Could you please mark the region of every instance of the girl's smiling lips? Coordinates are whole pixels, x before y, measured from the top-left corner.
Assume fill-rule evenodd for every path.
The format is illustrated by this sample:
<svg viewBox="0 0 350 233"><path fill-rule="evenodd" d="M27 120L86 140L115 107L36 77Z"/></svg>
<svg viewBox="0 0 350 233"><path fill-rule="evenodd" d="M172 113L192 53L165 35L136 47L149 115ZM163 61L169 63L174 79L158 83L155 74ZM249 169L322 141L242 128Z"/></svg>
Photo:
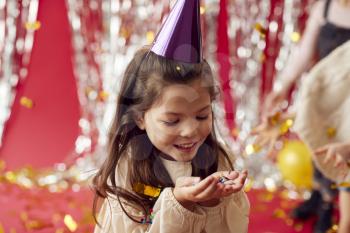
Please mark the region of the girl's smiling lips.
<svg viewBox="0 0 350 233"><path fill-rule="evenodd" d="M192 142L192 143L176 144L174 144L175 147L180 150L185 152L189 152L192 151L193 147L194 149L195 147L196 146L198 142Z"/></svg>

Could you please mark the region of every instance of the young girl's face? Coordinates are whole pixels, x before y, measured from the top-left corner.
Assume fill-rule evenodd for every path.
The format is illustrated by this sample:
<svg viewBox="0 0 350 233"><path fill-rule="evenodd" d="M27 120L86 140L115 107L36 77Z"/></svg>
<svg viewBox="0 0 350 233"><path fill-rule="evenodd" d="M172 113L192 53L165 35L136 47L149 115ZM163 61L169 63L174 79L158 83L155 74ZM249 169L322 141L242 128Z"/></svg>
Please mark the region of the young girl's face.
<svg viewBox="0 0 350 233"><path fill-rule="evenodd" d="M146 111L142 119L139 120L138 124L140 128L146 130L148 136L153 145L163 153L170 159L181 161L189 161L194 158L199 148L210 133L212 129L212 122L211 99L207 88L203 86L200 80L196 80L189 84L175 84L167 86L162 92L161 96L155 102L150 109Z"/></svg>

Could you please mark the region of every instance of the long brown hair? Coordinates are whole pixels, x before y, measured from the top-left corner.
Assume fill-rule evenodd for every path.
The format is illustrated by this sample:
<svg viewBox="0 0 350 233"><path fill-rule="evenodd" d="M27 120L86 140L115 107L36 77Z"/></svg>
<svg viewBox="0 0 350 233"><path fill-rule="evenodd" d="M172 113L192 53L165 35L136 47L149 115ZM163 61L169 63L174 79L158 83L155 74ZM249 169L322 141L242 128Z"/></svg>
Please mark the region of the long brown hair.
<svg viewBox="0 0 350 233"><path fill-rule="evenodd" d="M114 120L109 135L108 156L102 166L97 173L93 180L93 185L95 193L93 212L96 220L97 208L99 201L112 196L116 197L126 215L135 222L141 222L129 215L123 206L121 199L138 206L143 210L145 216L148 214L148 209L154 205L155 199L150 199L141 194L127 190L116 185L116 168L121 158L126 155L126 151L130 149L131 153L128 163L129 174L128 181L133 188L135 184L140 183L156 187L175 187L166 169L160 160L159 155L160 151L155 148L150 141L145 131L137 127L135 120L146 112L158 98L165 87L172 84L187 84L195 80L200 79L203 85L207 87L212 100L216 97L217 92L215 88L213 75L209 65L206 61L196 64L181 63L163 58L149 51L149 48L146 47L139 50L126 68L123 79L117 103L117 108ZM192 175L204 178L217 171L219 154L223 155L228 158L226 153L217 142L213 126L211 134L207 137L205 141L200 147L195 157L192 161Z"/></svg>

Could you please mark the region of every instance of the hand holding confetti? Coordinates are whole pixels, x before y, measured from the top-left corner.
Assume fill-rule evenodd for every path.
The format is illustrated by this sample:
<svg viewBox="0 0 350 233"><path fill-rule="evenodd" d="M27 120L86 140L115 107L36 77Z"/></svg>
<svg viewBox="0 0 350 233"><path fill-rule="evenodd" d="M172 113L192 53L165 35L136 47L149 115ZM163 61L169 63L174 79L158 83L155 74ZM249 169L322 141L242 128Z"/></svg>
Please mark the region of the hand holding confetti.
<svg viewBox="0 0 350 233"><path fill-rule="evenodd" d="M275 160L275 156L274 149L275 143L281 138L288 134L289 131L293 124L294 114L277 112L255 128L252 132L253 135L257 135L254 145L256 148L260 148L267 147L267 155L269 159Z"/></svg>
<svg viewBox="0 0 350 233"><path fill-rule="evenodd" d="M193 203L198 203L201 205L206 206L214 201L240 191L243 187L248 174L247 171L240 172L234 171L220 171L215 173L214 173L201 181L198 177L181 177L177 179L176 184L174 190L174 195L177 200L186 207L195 205Z"/></svg>

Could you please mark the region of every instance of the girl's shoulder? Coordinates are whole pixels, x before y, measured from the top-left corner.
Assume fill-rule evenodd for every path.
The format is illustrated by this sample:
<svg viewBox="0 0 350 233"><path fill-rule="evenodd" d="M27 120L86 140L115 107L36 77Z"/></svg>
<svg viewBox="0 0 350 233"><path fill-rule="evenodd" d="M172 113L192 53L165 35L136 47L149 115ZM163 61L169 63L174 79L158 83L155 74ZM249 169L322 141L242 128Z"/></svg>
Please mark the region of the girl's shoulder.
<svg viewBox="0 0 350 233"><path fill-rule="evenodd" d="M129 177L129 170L130 153L130 149L127 149L123 155L120 158L116 166L115 175L116 182L117 186L127 189L130 189L130 185L128 181L127 177Z"/></svg>

